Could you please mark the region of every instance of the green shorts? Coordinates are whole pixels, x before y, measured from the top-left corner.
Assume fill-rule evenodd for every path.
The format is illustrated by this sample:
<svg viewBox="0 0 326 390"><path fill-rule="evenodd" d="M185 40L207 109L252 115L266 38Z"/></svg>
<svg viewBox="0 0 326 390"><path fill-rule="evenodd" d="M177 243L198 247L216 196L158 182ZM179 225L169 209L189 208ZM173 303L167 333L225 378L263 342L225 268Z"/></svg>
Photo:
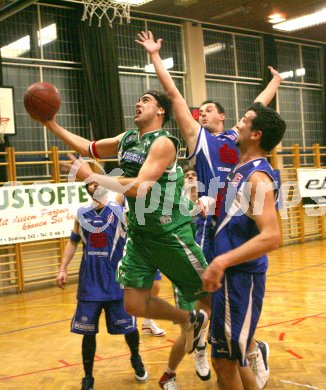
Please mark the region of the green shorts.
<svg viewBox="0 0 326 390"><path fill-rule="evenodd" d="M188 302L195 301L209 294L202 289L202 283L201 276L207 265L205 258L201 249L196 243L193 237L193 233L189 223L181 226L173 232L158 236L151 236L147 233L142 233L129 230L128 232L125 250L125 255L119 264L117 271L117 281L125 287L151 289L154 278L158 269L182 292L184 299Z"/></svg>
<svg viewBox="0 0 326 390"><path fill-rule="evenodd" d="M185 299L182 293L177 286L173 285L174 298L176 307L187 311L192 312L195 308L196 301L188 302Z"/></svg>

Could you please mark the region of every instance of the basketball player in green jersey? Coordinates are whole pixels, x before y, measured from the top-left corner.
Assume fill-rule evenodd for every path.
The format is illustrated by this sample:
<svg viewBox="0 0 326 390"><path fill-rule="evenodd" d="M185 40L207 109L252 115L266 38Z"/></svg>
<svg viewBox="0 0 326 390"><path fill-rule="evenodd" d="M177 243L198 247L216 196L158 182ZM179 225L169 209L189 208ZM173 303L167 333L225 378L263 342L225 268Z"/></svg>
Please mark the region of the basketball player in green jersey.
<svg viewBox="0 0 326 390"><path fill-rule="evenodd" d="M155 91L147 91L137 103L134 120L138 129L125 132L115 137L101 140L97 142L91 142L62 128L53 117L50 121L41 121L48 129L70 147L82 155L97 158L118 155L123 176L110 176L98 174L89 174L89 168L81 159L73 164L73 168L78 171L79 178L89 182L96 181L103 187L126 195L129 205L128 234L126 246L126 253L119 267L117 277L119 282L125 286L124 303L127 312L131 315L156 319L165 319L184 325L186 340L185 352L192 352L197 344L202 329L206 326L210 309L209 299L202 288L201 276L207 265L202 251L195 243L190 225L191 217L185 208L187 203L182 196L184 178L181 167L176 164L180 145L177 139L161 128L171 115L171 104L166 95ZM151 297L150 290L158 268L182 291L184 297L189 301L198 300L198 311L191 313L177 308L158 298Z"/></svg>

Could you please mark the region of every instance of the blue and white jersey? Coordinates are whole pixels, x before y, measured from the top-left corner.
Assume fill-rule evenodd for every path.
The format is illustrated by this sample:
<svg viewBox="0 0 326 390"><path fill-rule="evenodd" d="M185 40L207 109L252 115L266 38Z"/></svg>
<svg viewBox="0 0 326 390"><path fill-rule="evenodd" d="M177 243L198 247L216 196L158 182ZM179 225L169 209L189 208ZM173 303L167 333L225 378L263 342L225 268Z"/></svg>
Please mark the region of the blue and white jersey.
<svg viewBox="0 0 326 390"><path fill-rule="evenodd" d="M198 182L204 184L204 189L201 184L199 184L198 193L199 197L204 196L209 196L215 199L218 189L225 183L227 175L231 172L239 160L239 152L236 145L237 133L235 130L231 129L216 135L211 134L206 128L201 127L198 136L196 147L192 155L188 155L186 151L186 158L194 164L196 169ZM216 180L220 183L213 184ZM210 181L215 178L212 182Z"/></svg>
<svg viewBox="0 0 326 390"><path fill-rule="evenodd" d="M117 266L123 255L123 251L125 243L125 230L118 216L121 218L123 214L123 207L114 202L110 202L98 213L92 206L78 208L77 218L80 225L80 234L83 244L83 253L79 275L79 283L77 297L78 300L92 301L102 301L119 300L123 299L123 290L115 280L115 275Z"/></svg>
<svg viewBox="0 0 326 390"><path fill-rule="evenodd" d="M278 186L271 166L265 158L258 158L236 167L234 171L227 176L227 187L221 190L217 197L215 213L216 224L215 229L214 252L214 256L220 255L240 246L260 233L255 221L251 215L250 199L251 185L248 181L251 175L257 171L265 172L271 179L275 194L275 203L277 202L278 194ZM268 265L267 255L264 255L258 258L236 266L230 267L229 270L238 270L255 273L266 272Z"/></svg>

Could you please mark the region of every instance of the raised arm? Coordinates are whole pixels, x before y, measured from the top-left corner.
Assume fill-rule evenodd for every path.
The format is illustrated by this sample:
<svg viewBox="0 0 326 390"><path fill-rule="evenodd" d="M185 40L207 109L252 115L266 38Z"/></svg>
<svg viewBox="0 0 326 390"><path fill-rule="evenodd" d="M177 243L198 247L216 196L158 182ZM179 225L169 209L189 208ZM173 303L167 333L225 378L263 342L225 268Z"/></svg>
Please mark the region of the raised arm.
<svg viewBox="0 0 326 390"><path fill-rule="evenodd" d="M159 53L161 47L162 39L155 41L151 31L146 32L142 31L138 36L139 38L136 42L143 46L149 55L154 66L158 78L163 88L171 100L173 105L174 115L179 128L190 150L195 148L199 130L199 123L193 118L185 100L176 86L170 74L165 68Z"/></svg>
<svg viewBox="0 0 326 390"><path fill-rule="evenodd" d="M78 244L79 230L79 224L77 220L75 220L74 225L71 236L67 242L65 247L64 250L56 280L56 283L59 288L63 289L68 280L67 269L67 268L73 257L76 251L76 249Z"/></svg>
<svg viewBox="0 0 326 390"><path fill-rule="evenodd" d="M272 67L268 66L269 70L270 70L273 77L264 90L258 95L254 101L255 103L257 102L261 102L264 106L268 106L274 97L280 85L283 80L282 76ZM235 126L232 128L237 131L237 127Z"/></svg>
<svg viewBox="0 0 326 390"><path fill-rule="evenodd" d="M79 153L83 156L93 157L90 153L90 149L91 143L90 141L76 134L74 134L62 127L56 122L56 117L54 117L50 120L46 121L39 121L45 126L56 136L60 139L73 150ZM94 157L105 157L117 155L118 151L118 147L121 140L124 134L123 133L115 137L99 140L101 141L96 142L96 146L92 145Z"/></svg>
<svg viewBox="0 0 326 390"><path fill-rule="evenodd" d="M244 263L257 258L279 247L280 234L275 204L274 192L270 178L264 172L254 172L249 181L252 185L252 189L250 199L250 203L254 212L253 216L259 230L259 234L238 247L224 254L215 257L203 274L203 285L205 290L212 292L221 287L221 280L224 274L225 270L229 267Z"/></svg>
<svg viewBox="0 0 326 390"><path fill-rule="evenodd" d="M271 66L268 66L269 70L270 70L273 77L266 87L256 98L254 102L261 102L264 106L268 106L274 97L283 79L279 73Z"/></svg>

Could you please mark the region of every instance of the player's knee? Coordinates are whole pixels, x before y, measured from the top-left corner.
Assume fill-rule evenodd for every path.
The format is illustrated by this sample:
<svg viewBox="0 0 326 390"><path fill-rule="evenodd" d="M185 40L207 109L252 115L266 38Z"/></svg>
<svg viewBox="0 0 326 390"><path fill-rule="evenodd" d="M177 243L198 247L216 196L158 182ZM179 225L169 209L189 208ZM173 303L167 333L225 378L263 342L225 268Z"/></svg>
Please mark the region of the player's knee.
<svg viewBox="0 0 326 390"><path fill-rule="evenodd" d="M137 316L139 315L138 313L137 306L132 303L134 302L126 301L124 303L125 310L129 315L133 316Z"/></svg>

